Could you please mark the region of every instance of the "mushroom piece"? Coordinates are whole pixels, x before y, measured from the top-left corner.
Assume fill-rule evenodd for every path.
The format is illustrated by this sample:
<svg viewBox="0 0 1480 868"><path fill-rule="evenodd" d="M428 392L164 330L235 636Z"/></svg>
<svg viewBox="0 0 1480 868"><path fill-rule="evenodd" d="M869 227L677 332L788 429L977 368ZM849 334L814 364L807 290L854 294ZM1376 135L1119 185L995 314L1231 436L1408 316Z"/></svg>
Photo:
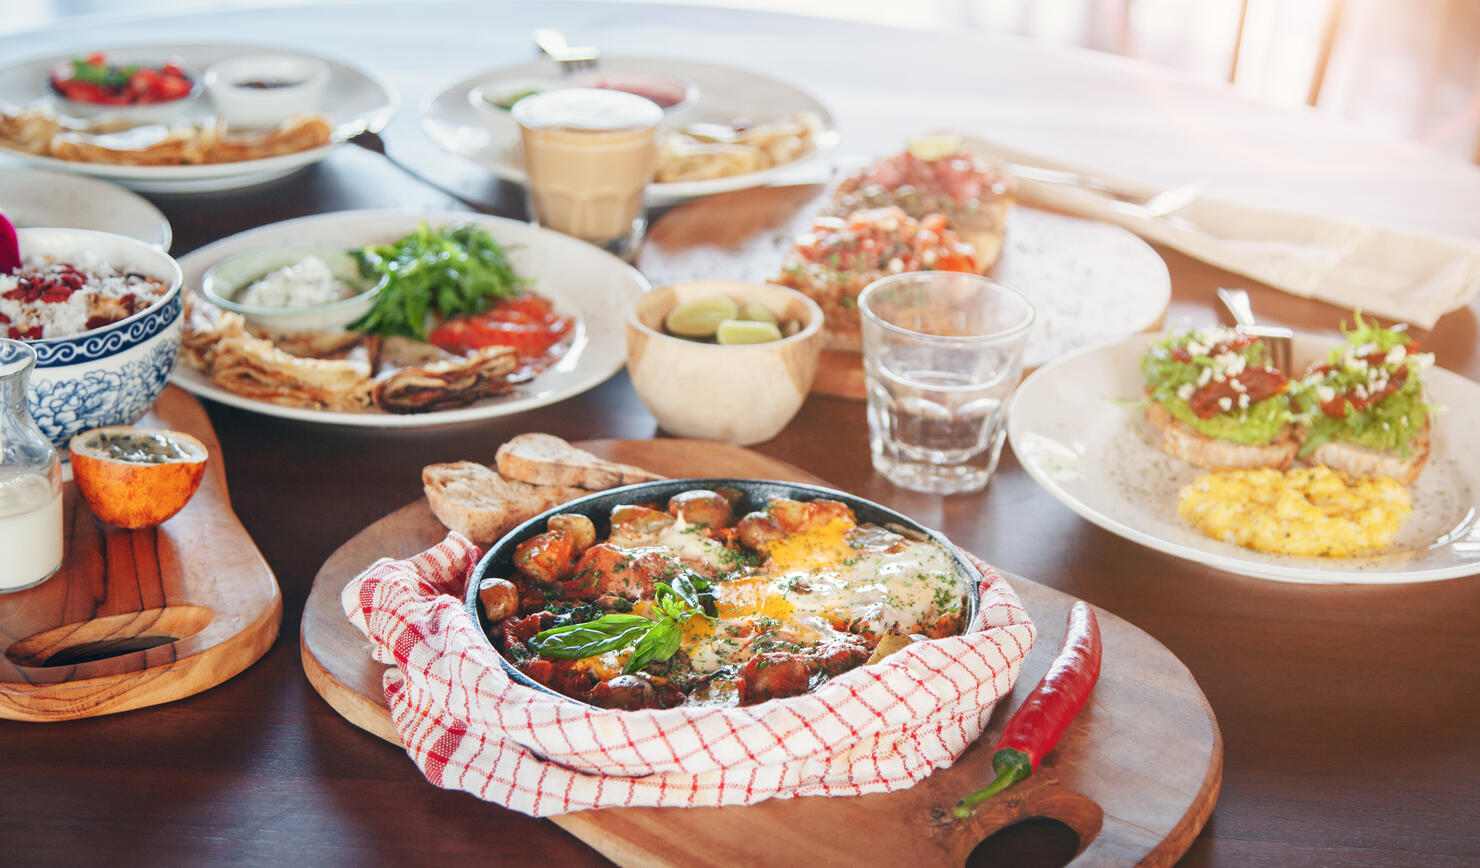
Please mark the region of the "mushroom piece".
<svg viewBox="0 0 1480 868"><path fill-rule="evenodd" d="M479 585L478 595L488 621L496 624L517 613L519 604L519 592L514 584L504 579L492 577L484 580Z"/></svg>

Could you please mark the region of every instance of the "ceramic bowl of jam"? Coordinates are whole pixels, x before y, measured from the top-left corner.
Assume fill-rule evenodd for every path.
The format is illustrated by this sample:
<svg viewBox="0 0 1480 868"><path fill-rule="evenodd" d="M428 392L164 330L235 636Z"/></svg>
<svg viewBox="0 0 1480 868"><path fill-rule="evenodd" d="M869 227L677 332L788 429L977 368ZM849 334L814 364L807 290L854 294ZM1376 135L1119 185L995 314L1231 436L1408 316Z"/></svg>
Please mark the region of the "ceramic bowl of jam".
<svg viewBox="0 0 1480 868"><path fill-rule="evenodd" d="M320 60L293 54L239 56L218 62L207 69L203 77L205 88L229 127L261 128L275 126L293 115L317 111L331 76L330 66Z"/></svg>

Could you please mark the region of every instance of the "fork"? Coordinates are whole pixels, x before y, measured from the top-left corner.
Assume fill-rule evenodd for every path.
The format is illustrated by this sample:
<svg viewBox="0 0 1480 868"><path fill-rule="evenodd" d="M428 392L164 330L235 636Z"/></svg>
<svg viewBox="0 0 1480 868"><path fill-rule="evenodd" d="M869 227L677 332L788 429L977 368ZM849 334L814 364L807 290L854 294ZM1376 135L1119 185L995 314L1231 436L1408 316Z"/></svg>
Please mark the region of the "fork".
<svg viewBox="0 0 1480 868"><path fill-rule="evenodd" d="M1260 339L1268 349L1274 367L1289 377L1292 373L1292 359L1293 331L1287 328L1256 325L1247 291L1242 289L1218 288L1216 294L1233 317L1240 331Z"/></svg>
<svg viewBox="0 0 1480 868"><path fill-rule="evenodd" d="M599 50L592 46L570 46L561 31L550 28L539 28L534 31L533 37L536 45L542 53L556 61L563 75L594 68L598 64Z"/></svg>
<svg viewBox="0 0 1480 868"><path fill-rule="evenodd" d="M1205 186L1204 182L1194 182L1163 190L1150 195L1098 177L1075 172L1013 163L1001 164L1008 172L1016 177L1043 183L1059 184L1085 188L1102 194L1112 200L1106 203L1112 209L1134 216L1149 218L1161 217L1175 212L1187 206L1201 194Z"/></svg>

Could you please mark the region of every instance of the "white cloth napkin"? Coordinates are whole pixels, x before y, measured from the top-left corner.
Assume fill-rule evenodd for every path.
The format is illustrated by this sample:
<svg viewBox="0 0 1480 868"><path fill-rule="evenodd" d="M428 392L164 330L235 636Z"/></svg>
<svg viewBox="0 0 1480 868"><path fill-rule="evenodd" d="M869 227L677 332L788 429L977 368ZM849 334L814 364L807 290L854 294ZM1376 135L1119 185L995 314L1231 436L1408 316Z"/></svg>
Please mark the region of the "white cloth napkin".
<svg viewBox="0 0 1480 868"><path fill-rule="evenodd" d="M1167 217L1145 217L1117 209L1115 200L1089 188L1019 179L1019 198L1063 211L1110 222L1203 261L1297 295L1319 299L1341 307L1431 328L1444 313L1463 307L1480 287L1480 241L1329 218L1260 209L1201 197ZM965 137L969 148L988 157L1015 163L1087 174L1150 195L1159 191L1092 170L1044 159L976 137Z"/></svg>

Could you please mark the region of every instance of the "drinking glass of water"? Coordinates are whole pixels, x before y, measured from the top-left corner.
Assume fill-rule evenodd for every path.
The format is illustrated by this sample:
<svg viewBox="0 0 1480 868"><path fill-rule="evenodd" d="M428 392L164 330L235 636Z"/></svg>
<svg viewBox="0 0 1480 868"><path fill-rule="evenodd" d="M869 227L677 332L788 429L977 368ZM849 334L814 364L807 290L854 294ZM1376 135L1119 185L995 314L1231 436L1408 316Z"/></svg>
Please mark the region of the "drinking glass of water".
<svg viewBox="0 0 1480 868"><path fill-rule="evenodd" d="M1020 292L977 274L935 271L902 273L881 279L868 286L857 298L862 322L862 348L868 391L868 419L873 467L896 485L916 491L947 494L983 490L996 467L1005 436L1005 416L1008 401L1021 376L1024 349L1034 317L1033 307Z"/></svg>

